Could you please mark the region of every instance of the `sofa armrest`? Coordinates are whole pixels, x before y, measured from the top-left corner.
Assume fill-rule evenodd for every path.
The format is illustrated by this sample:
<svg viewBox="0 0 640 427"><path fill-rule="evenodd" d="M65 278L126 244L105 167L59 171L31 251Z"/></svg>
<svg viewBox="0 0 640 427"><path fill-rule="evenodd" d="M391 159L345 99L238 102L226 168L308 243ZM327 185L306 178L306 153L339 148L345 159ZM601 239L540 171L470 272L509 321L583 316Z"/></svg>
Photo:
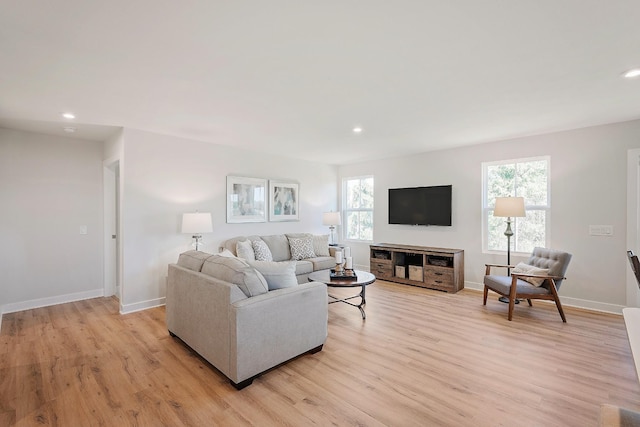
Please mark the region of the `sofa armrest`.
<svg viewBox="0 0 640 427"><path fill-rule="evenodd" d="M194 350L225 374L229 371L229 317L230 307L233 302L248 298L236 285L216 279L203 273L193 271L171 263L168 268L168 275L165 313L167 327L169 331L177 336Z"/></svg>
<svg viewBox="0 0 640 427"><path fill-rule="evenodd" d="M327 337L328 305L327 288L323 282L309 282L293 287L276 290L233 303L230 316L230 379L237 383L245 380L288 360L324 344Z"/></svg>

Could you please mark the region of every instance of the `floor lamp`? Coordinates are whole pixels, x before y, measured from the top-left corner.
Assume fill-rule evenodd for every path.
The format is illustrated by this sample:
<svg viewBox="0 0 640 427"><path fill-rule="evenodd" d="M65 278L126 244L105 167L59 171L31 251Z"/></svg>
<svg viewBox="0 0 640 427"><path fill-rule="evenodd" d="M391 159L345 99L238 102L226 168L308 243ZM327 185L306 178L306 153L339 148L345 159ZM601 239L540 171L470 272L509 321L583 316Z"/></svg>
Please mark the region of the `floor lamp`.
<svg viewBox="0 0 640 427"><path fill-rule="evenodd" d="M507 227L504 233L507 238L507 265L511 265L510 252L511 245L510 240L514 233L511 228L511 217L526 217L524 199L523 197L497 197L495 200L495 205L493 213L495 217L507 217ZM502 302L508 303L510 301L505 297L501 297L498 299ZM507 270L507 275L510 276L510 267Z"/></svg>

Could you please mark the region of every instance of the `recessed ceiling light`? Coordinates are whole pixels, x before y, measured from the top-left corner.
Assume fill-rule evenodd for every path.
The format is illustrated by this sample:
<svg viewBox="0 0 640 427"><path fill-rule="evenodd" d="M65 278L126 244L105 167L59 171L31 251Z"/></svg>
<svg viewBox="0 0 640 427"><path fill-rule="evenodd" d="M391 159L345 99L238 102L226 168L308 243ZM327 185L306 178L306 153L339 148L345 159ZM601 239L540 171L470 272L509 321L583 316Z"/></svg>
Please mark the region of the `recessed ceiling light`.
<svg viewBox="0 0 640 427"><path fill-rule="evenodd" d="M63 127L64 131L68 133L72 133L76 132L76 128L74 127Z"/></svg>
<svg viewBox="0 0 640 427"><path fill-rule="evenodd" d="M623 73L623 77L628 78L632 78L639 77L640 75L640 68L636 68L626 71L627 72Z"/></svg>
<svg viewBox="0 0 640 427"><path fill-rule="evenodd" d="M352 130L353 132L357 134L362 132L364 130L360 127L354 127Z"/></svg>
<svg viewBox="0 0 640 427"><path fill-rule="evenodd" d="M75 119L76 116L73 113L67 112L63 113L62 112L62 116L67 119Z"/></svg>

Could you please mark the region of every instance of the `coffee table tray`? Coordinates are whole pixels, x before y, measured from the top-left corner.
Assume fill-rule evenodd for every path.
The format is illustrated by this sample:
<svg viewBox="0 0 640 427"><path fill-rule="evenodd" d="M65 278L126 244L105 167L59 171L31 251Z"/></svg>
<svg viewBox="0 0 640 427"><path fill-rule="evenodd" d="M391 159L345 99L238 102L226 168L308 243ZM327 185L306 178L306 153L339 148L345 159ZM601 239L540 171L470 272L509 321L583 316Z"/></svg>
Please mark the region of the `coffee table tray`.
<svg viewBox="0 0 640 427"><path fill-rule="evenodd" d="M333 269L331 269L330 272L330 279L335 280L351 280L356 281L358 278L354 270L345 270L341 272L337 272Z"/></svg>

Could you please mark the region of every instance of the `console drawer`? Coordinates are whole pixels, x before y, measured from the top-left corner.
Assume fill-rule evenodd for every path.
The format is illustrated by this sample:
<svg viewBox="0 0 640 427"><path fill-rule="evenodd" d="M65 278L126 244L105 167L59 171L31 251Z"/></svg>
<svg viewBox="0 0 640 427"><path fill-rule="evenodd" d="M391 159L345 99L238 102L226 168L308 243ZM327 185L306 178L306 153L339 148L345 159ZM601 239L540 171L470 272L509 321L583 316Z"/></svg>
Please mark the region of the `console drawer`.
<svg viewBox="0 0 640 427"><path fill-rule="evenodd" d="M454 273L453 269L449 268L429 266L424 268L424 281L426 285L431 285L441 287L449 287L453 286Z"/></svg>
<svg viewBox="0 0 640 427"><path fill-rule="evenodd" d="M393 278L393 271L392 267L391 262L371 261L370 264L370 272L378 278Z"/></svg>

